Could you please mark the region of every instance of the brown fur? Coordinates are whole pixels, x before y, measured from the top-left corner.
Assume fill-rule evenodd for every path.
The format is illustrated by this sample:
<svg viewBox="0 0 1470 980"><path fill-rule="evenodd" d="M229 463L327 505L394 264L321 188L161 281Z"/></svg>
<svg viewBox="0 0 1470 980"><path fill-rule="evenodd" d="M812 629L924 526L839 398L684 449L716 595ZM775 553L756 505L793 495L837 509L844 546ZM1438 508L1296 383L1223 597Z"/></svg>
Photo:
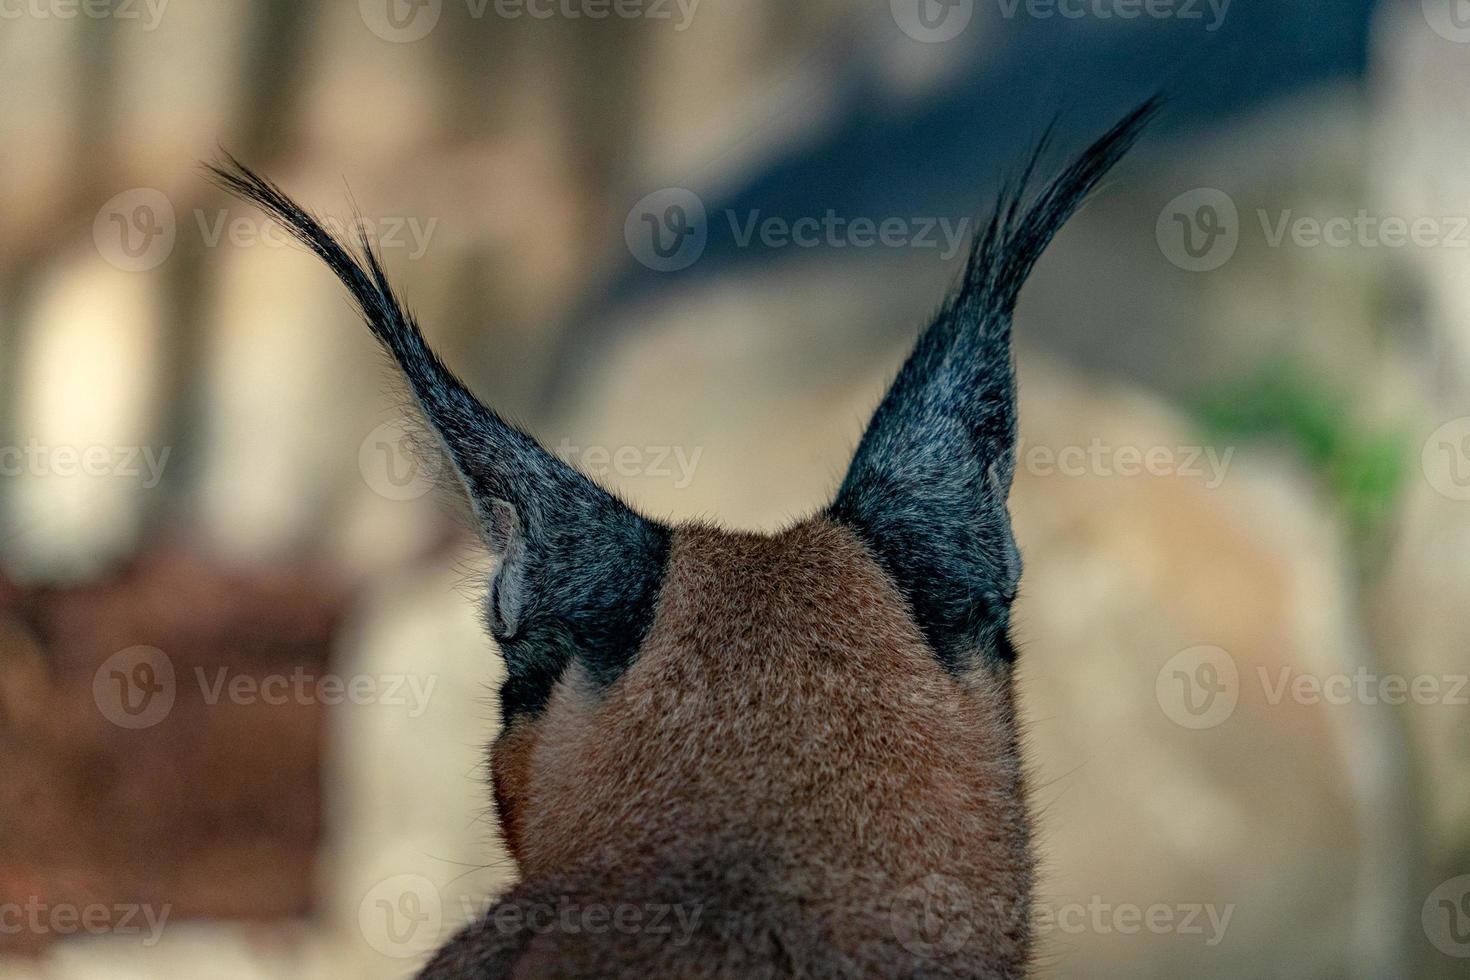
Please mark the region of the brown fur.
<svg viewBox="0 0 1470 980"><path fill-rule="evenodd" d="M961 682L945 671L923 639L898 591L854 534L816 518L771 537L690 526L677 530L654 621L634 663L612 687L597 693L575 670L559 685L544 716L505 731L493 753L494 782L509 842L525 879L502 905L668 903L699 910L699 927L679 945L668 936L567 935L564 930L515 930L515 935L486 936L492 917L440 952L428 976L1020 976L1025 970L1031 863L1009 678L1002 667L984 668Z"/></svg>

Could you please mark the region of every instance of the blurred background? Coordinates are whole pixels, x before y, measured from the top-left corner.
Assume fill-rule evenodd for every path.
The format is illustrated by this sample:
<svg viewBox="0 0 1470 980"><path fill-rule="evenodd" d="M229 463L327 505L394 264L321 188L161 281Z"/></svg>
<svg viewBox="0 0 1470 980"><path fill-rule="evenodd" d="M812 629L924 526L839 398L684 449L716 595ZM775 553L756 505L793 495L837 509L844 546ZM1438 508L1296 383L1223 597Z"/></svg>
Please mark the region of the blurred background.
<svg viewBox="0 0 1470 980"><path fill-rule="evenodd" d="M511 880L483 777L500 667L473 609L485 565L433 460L415 458L407 403L329 273L270 224L208 185L197 166L228 149L326 217L358 213L432 339L482 396L651 514L773 529L827 501L873 404L954 277L976 218L1054 119L1053 168L1154 91L1172 96L1165 117L1052 247L1023 296L1017 324L1023 435L1012 505L1027 568L1019 616L1020 680L1045 868L1036 909L1042 977L1442 977L1470 975L1470 232L1470 2L1444 0L371 0L310 5L287 0L18 0L0 5L0 890L0 977L400 977Z"/></svg>

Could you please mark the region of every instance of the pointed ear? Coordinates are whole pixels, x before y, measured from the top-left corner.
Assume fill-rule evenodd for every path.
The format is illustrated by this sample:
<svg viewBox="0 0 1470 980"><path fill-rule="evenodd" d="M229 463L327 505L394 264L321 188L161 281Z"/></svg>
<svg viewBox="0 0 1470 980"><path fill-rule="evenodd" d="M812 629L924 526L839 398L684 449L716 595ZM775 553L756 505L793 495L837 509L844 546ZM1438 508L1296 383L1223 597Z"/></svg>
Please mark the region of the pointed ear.
<svg viewBox="0 0 1470 980"><path fill-rule="evenodd" d="M1029 180L1046 145L1045 138L1014 187L1003 192L995 214L974 241L961 284L920 339L872 419L828 514L864 539L907 598L918 623L945 666L958 674L976 663L978 657L1013 658L1005 630L1021 567L1006 505L1013 474L1017 425L1011 343L1012 316L1019 291L1045 247L1090 191L1134 143L1160 103L1152 99L1124 118L1027 203Z"/></svg>
<svg viewBox="0 0 1470 980"><path fill-rule="evenodd" d="M326 263L344 283L370 329L401 370L423 414L449 456L473 506L483 539L499 560L487 604L487 625L507 658L508 678L502 693L502 712L507 716L540 710L563 671L574 661L599 683L613 682L631 661L651 617L669 546L669 529L642 517L481 403L431 350L417 324L396 297L366 236L360 235L356 252L336 239L273 184L232 159L225 165L208 168L213 179L227 190L258 205Z"/></svg>

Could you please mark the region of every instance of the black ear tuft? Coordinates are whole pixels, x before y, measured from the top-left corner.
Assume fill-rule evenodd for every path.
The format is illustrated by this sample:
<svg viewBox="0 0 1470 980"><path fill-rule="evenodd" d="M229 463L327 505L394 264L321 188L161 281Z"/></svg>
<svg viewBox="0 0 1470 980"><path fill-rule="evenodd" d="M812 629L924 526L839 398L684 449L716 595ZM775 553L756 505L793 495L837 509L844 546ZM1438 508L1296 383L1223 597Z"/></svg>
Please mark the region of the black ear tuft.
<svg viewBox="0 0 1470 980"><path fill-rule="evenodd" d="M872 419L828 514L862 536L908 598L920 626L947 668L959 673L975 662L977 651L1005 660L1011 657L1005 631L1020 572L1020 557L1012 536L1006 502L1013 475L1017 423L1010 337L1013 312L1021 288L1052 237L1137 139L1161 106L1155 97L1132 111L1033 197L1028 186L1048 143L1044 137L1016 184L1004 190L990 220L974 240L961 283L920 339Z"/></svg>
<svg viewBox="0 0 1470 980"><path fill-rule="evenodd" d="M486 620L506 655L508 674L501 706L505 715L542 708L559 676L575 661L600 683L612 683L631 660L651 619L668 552L670 533L666 527L644 518L482 404L432 351L415 321L395 295L365 234L360 234L356 252L333 237L320 223L273 184L230 157L224 165L209 167L209 175L225 189L260 206L327 264L345 285L370 329L401 369L423 413L452 460L479 518L482 536L501 561L492 584Z"/></svg>

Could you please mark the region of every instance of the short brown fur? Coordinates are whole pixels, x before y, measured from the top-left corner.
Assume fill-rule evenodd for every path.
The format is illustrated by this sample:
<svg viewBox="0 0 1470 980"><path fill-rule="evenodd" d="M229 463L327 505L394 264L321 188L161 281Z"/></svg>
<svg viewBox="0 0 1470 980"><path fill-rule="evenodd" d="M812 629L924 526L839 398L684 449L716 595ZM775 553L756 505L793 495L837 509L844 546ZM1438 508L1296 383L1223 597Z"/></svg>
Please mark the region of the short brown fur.
<svg viewBox="0 0 1470 980"><path fill-rule="evenodd" d="M526 879L505 901L644 902L652 895L701 909L700 928L685 946L544 934L521 937L502 951L531 976L538 962L559 976L653 975L1008 976L1024 972L1031 863L1012 700L1005 666L983 667L961 681L941 668L895 587L856 536L828 520L813 519L772 537L690 526L677 530L654 620L633 666L608 689L594 694L575 668L559 685L544 716L505 731L493 752L494 780L511 848ZM945 943L924 942L920 906L937 887L960 906ZM464 971L471 946L454 942L434 966ZM717 916L730 913L745 934L734 944ZM753 961L764 944L773 958Z"/></svg>

